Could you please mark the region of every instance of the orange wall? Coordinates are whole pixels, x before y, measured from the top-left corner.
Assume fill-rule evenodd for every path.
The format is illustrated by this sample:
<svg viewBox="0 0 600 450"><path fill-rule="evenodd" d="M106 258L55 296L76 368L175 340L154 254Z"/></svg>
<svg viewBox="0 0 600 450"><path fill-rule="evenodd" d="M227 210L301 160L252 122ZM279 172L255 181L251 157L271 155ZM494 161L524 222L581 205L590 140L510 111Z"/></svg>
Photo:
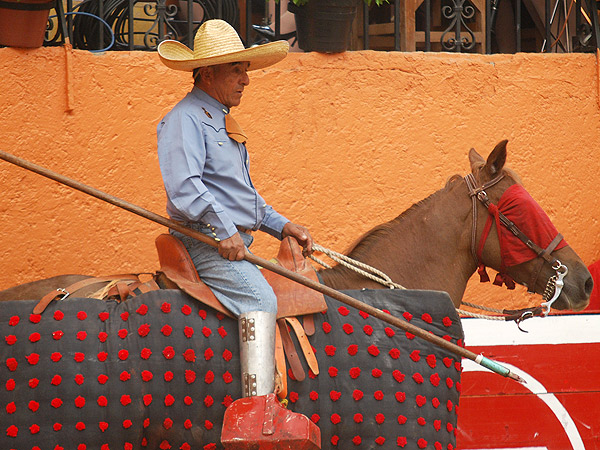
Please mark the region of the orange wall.
<svg viewBox="0 0 600 450"><path fill-rule="evenodd" d="M253 179L265 198L291 219L308 225L319 244L340 251L369 228L393 217L442 186L449 175L468 171L467 151L473 146L485 156L500 139L509 138L509 164L522 175L525 185L587 264L600 259L600 197L597 193L600 169L600 112L598 94L599 79L596 55L457 55L363 51L336 55L293 54L272 69L251 73L251 83L235 116L249 134ZM156 122L191 88L190 75L163 68L154 52L96 54L55 48L24 50L0 48L0 148L163 215L164 197L155 148ZM153 242L161 227L0 160L0 226L0 288L63 273L107 274L128 271L153 271L158 268ZM513 291L472 283L466 294L471 301L493 304L537 302L521 289ZM267 259L276 253L276 240L262 234L252 250Z"/></svg>

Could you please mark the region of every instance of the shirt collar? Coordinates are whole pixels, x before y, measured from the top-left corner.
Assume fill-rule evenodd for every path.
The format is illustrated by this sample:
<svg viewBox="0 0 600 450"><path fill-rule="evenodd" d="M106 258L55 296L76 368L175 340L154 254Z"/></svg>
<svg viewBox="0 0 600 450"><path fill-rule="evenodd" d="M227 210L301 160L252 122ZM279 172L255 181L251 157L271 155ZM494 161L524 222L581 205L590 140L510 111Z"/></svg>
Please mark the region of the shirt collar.
<svg viewBox="0 0 600 450"><path fill-rule="evenodd" d="M231 111L227 107L201 89L196 86L194 86L191 92L195 97L205 103L212 108L214 108L213 112L220 112L223 116L229 113Z"/></svg>

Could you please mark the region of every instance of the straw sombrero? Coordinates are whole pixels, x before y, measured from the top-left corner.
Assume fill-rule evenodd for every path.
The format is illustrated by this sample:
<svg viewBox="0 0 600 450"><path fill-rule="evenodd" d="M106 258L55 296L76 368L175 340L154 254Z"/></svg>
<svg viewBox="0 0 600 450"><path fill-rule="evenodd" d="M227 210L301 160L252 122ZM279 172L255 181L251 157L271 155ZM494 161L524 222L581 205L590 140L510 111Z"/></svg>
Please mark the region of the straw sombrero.
<svg viewBox="0 0 600 450"><path fill-rule="evenodd" d="M180 42L172 40L165 40L158 45L158 53L162 62L171 69L186 71L192 71L196 68L219 64L246 61L250 62L249 71L267 67L281 61L287 54L289 47L288 41L277 41L253 47L246 49L234 28L225 21L217 19L211 19L202 24L195 35L193 51Z"/></svg>

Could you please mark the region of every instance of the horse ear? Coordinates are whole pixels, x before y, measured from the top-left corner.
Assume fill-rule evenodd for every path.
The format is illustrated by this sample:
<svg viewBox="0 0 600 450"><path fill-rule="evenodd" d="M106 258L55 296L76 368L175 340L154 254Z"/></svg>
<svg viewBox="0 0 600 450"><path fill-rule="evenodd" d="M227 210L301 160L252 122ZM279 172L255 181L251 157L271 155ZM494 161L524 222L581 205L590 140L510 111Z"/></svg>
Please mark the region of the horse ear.
<svg viewBox="0 0 600 450"><path fill-rule="evenodd" d="M473 148L471 148L469 152L469 159L472 172L473 172L477 169L485 164L485 159Z"/></svg>
<svg viewBox="0 0 600 450"><path fill-rule="evenodd" d="M494 176L498 174L502 169L506 161L507 153L506 147L508 140L503 140L496 145L494 149L488 157L486 164L486 169L490 176Z"/></svg>

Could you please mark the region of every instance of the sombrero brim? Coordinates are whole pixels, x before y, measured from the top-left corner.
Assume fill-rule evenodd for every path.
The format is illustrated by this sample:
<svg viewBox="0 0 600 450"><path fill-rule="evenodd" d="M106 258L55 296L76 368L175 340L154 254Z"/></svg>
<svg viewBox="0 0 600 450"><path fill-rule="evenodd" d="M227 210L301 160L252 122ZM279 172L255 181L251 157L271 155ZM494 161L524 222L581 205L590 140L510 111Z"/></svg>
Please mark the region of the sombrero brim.
<svg viewBox="0 0 600 450"><path fill-rule="evenodd" d="M277 41L245 49L241 51L229 53L222 55L205 58L199 58L195 59L193 52L189 47L175 40L165 40L158 45L158 53L162 62L168 67L175 70L188 71L192 71L196 68L219 64L235 62L249 61L250 63L248 70L256 70L270 66L284 59L288 52L290 44L286 41Z"/></svg>

